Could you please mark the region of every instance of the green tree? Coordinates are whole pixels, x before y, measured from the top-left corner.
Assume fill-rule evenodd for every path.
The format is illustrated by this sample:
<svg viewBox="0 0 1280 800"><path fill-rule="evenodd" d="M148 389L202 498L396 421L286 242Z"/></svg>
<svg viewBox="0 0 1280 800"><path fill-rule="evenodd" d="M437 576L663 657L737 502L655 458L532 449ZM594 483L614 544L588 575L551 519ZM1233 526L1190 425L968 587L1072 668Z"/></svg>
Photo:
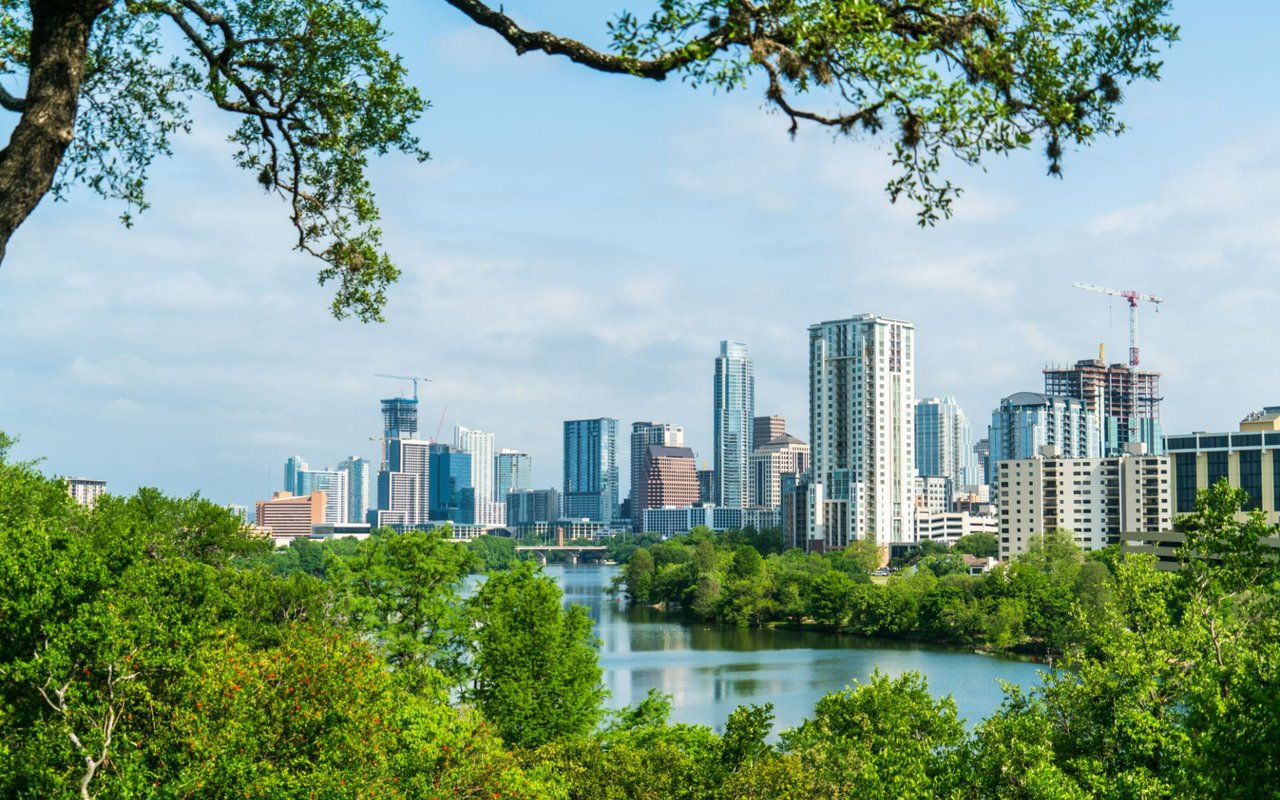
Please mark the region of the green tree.
<svg viewBox="0 0 1280 800"><path fill-rule="evenodd" d="M465 623L459 592L463 578L479 563L472 550L447 540L445 532L434 531L380 532L361 542L355 554L334 559L329 570L341 613L351 628L376 640L389 663L407 678L429 666L458 676L466 643ZM420 672L424 679L435 673L430 670Z"/></svg>
<svg viewBox="0 0 1280 800"><path fill-rule="evenodd" d="M857 565L857 569L868 574L881 567L884 563L884 557L878 544L873 539L859 539L849 543L843 552L842 557Z"/></svg>
<svg viewBox="0 0 1280 800"><path fill-rule="evenodd" d="M650 604L654 578L654 564L653 559L648 550L642 548L635 551L624 569L625 581L628 593L633 601L640 604Z"/></svg>
<svg viewBox="0 0 1280 800"><path fill-rule="evenodd" d="M955 543L952 548L955 552L964 553L980 558L999 557L999 544L997 538L994 534L980 531L960 537Z"/></svg>
<svg viewBox="0 0 1280 800"><path fill-rule="evenodd" d="M378 319L397 269L382 249L377 210L366 174L368 156L395 150L426 158L410 128L427 106L386 44L382 4L371 0L3 0L0 74L26 86L19 96L0 88L0 108L17 119L9 141L0 154L0 260L12 235L50 190L60 198L77 182L126 204L125 216L145 206L146 170L156 156L169 154L172 137L191 128L190 100L202 95L234 121L235 164L251 172L259 188L281 196L297 235L294 246L321 259L320 281L338 283L333 313ZM473 21L503 37L519 54L541 49L594 70L654 80L678 75L690 83L726 90L763 85L765 102L788 119L792 134L805 121L851 137L885 136L897 174L886 186L891 199L917 202L921 225L948 214L959 189L940 175L944 158L970 164L1042 141L1051 174L1059 174L1065 149L1123 129L1115 114L1126 83L1159 76L1161 48L1176 38L1176 29L1165 20L1171 0L991 0L843 3L826 0L670 0L645 19L624 11L609 24L609 51L548 32L526 30L505 13L478 0L445 0Z"/></svg>
<svg viewBox="0 0 1280 800"><path fill-rule="evenodd" d="M800 756L814 771L818 789L812 796L875 798L938 797L955 753L965 741L964 729L950 697L935 701L919 673L907 673L894 680L877 671L869 682L841 692L826 695L816 705L812 719L781 734L783 750Z"/></svg>
<svg viewBox="0 0 1280 800"><path fill-rule="evenodd" d="M467 545L476 555L480 569L487 571L508 569L518 561L515 542L510 537L484 535L471 540Z"/></svg>
<svg viewBox="0 0 1280 800"><path fill-rule="evenodd" d="M602 716L601 703L605 695L592 632L592 621L580 605L561 606L561 593L554 580L538 572L533 564L524 563L504 573L493 573L467 604L474 629L470 662L470 681L465 693L509 744L528 747L587 733Z"/></svg>

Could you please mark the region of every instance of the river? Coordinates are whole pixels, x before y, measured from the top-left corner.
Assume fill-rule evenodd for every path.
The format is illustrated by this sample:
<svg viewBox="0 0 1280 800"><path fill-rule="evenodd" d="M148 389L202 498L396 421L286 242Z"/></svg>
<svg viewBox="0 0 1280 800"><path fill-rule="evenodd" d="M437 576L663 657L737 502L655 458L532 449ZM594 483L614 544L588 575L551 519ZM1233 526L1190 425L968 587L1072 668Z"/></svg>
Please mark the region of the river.
<svg viewBox="0 0 1280 800"><path fill-rule="evenodd" d="M618 568L604 565L548 565L545 572L559 582L567 601L585 605L595 623L595 634L601 640L600 661L611 707L621 707L643 699L652 687L672 696L672 721L708 725L720 730L732 710L742 704L774 704L775 731L800 724L823 695L845 688L853 680L866 680L874 669L893 677L914 669L924 675L933 694L953 696L960 716L974 724L998 708L1003 698L999 680L1027 687L1040 684L1039 664L917 644L865 640L819 632L747 629L683 622L673 615L646 608L629 608L624 600L607 597L604 591Z"/></svg>

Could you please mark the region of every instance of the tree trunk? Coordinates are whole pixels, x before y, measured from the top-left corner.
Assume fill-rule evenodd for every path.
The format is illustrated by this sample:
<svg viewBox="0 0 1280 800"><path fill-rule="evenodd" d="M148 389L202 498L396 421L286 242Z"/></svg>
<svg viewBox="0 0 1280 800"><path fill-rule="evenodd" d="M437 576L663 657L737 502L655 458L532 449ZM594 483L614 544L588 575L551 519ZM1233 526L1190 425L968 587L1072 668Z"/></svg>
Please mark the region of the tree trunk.
<svg viewBox="0 0 1280 800"><path fill-rule="evenodd" d="M30 70L24 109L7 145L0 153L0 259L2 263L9 239L49 190L60 163L72 139L80 91L85 69L88 41L94 21L110 4L111 0L32 0L31 7L33 21L30 44Z"/></svg>

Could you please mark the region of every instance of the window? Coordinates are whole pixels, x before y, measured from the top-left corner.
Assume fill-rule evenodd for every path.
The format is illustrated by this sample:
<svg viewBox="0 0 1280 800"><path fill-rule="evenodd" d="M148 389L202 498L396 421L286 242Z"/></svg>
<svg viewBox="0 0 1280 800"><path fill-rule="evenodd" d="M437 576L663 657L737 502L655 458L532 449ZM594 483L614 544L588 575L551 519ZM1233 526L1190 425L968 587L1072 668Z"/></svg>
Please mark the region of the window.
<svg viewBox="0 0 1280 800"><path fill-rule="evenodd" d="M1207 478L1207 484L1211 487L1221 479L1226 479L1228 476L1228 453L1225 451L1212 451L1207 454L1208 475Z"/></svg>
<svg viewBox="0 0 1280 800"><path fill-rule="evenodd" d="M1243 450L1239 452L1240 486L1249 495L1244 510L1255 510L1262 508L1262 485L1261 462L1262 452L1258 450Z"/></svg>
<svg viewBox="0 0 1280 800"><path fill-rule="evenodd" d="M1180 513L1188 513L1194 510L1195 499L1197 486L1196 479L1196 453L1176 453L1173 462L1176 488L1175 493L1175 512Z"/></svg>

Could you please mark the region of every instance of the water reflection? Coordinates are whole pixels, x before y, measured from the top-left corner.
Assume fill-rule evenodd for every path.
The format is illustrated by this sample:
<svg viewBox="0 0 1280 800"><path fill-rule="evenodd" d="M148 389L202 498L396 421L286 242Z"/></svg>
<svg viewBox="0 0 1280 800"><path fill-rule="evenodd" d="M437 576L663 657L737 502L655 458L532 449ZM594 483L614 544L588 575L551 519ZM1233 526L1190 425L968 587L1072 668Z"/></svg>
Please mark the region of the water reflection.
<svg viewBox="0 0 1280 800"><path fill-rule="evenodd" d="M628 608L626 603L603 593L618 568L598 565L548 566L545 571L560 583L567 601L586 606L601 642L600 661L613 708L640 701L652 687L673 696L673 721L722 727L730 712L740 704L773 702L777 729L795 726L809 713L820 696L869 677L875 668L893 677L912 670L922 672L936 695L952 694L961 716L975 722L998 708L1003 696L998 680L1026 686L1040 683L1036 664L903 643L878 643L814 632L740 629L680 622L650 608Z"/></svg>

